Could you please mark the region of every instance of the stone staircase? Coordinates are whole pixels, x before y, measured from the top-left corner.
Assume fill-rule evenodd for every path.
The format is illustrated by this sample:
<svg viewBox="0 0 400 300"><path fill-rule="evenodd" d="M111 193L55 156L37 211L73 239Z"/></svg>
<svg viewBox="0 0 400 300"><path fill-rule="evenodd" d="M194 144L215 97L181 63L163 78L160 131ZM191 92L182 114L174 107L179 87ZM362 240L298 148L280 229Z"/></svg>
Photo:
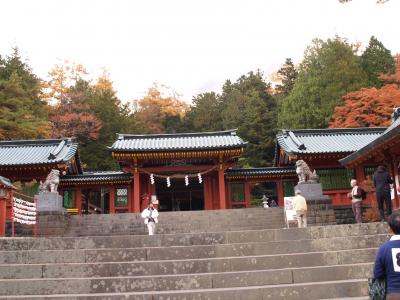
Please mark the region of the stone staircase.
<svg viewBox="0 0 400 300"><path fill-rule="evenodd" d="M258 211L250 209L230 223L218 226L211 222L203 233L201 226L163 226L159 226L164 233L153 236L128 234L134 227L132 222L129 227L112 226L103 231L91 227L111 226L109 216L91 216L87 219L76 217L77 221L98 235L91 236L67 236L61 237L0 239L0 299L119 299L161 300L218 299L222 300L305 299L367 299L367 282L377 247L389 238L386 224L376 223L353 225L316 226L303 229L294 228L286 229L276 228L276 222L254 223L254 227L264 226L268 228L247 228L246 220L251 219ZM131 218L121 215L118 225ZM109 234L117 228L123 235ZM217 211L223 215L238 212ZM84 233L71 230L68 235ZM271 217L280 212L271 210ZM166 224L175 224L167 222L167 216L162 217ZM210 213L214 216L219 215L215 211ZM241 223L246 229L240 228Z"/></svg>
<svg viewBox="0 0 400 300"><path fill-rule="evenodd" d="M157 233L162 234L194 232L206 232L223 231L264 229L281 228L285 227L283 210L279 208L250 208L248 209L237 209L198 211L161 212L157 229ZM120 235L127 234L132 234L139 235L147 233L147 228L144 224L140 214L107 214L103 215L85 215L81 216L77 215L71 216L64 236L91 236L116 234Z"/></svg>

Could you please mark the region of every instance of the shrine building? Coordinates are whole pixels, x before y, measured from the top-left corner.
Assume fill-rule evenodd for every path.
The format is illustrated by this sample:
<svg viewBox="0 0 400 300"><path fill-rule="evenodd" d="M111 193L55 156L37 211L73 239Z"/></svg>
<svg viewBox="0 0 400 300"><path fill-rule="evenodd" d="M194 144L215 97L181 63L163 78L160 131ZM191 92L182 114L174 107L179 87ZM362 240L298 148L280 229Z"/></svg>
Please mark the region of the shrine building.
<svg viewBox="0 0 400 300"><path fill-rule="evenodd" d="M325 194L331 198L334 206L351 206L351 200L346 196L350 189L350 179L355 178L362 182L370 179L378 164L384 163L391 166L391 172L397 179L400 148L400 140L399 135L400 125L398 119L388 128L305 129L301 130L280 130L277 135L274 166L261 168L238 168L237 164L246 147L246 142L233 130L215 132L135 135L129 134L118 134L116 140L109 148L110 155L119 163L120 171L83 171L77 142L73 139L6 141L0 142L0 175L10 179L21 192L31 195L36 193L40 180L44 180L51 169L57 169L62 174L58 190L63 197L63 205L71 214L140 212L151 199L158 199L160 211L189 210L204 210L249 207L264 194L282 206L284 197L293 195L297 179L295 164L296 160L303 160L318 174ZM368 201L373 201L374 195L373 190L368 196Z"/></svg>

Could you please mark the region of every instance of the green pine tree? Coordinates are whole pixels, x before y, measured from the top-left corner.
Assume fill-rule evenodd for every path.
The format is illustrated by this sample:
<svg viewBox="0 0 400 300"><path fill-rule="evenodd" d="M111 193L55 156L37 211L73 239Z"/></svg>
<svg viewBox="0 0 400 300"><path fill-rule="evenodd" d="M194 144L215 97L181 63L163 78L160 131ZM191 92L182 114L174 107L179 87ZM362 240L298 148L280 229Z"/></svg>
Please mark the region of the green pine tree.
<svg viewBox="0 0 400 300"><path fill-rule="evenodd" d="M382 87L383 83L379 79L379 74L393 74L395 71L395 62L393 57L391 53L376 37L372 36L369 42L369 45L361 56L361 65L364 71L367 73L369 86Z"/></svg>
<svg viewBox="0 0 400 300"><path fill-rule="evenodd" d="M242 138L248 142L244 155L240 162L244 166L264 166L272 164L275 144L275 136L277 108L276 99L269 94L270 84L266 83L261 72L250 72L246 75L241 76L233 85L229 80L225 83L221 97L222 114L222 121L224 129L238 128L238 133Z"/></svg>
<svg viewBox="0 0 400 300"><path fill-rule="evenodd" d="M291 58L286 58L284 65L277 71L277 75L278 79L282 82L280 84L276 85L275 90L276 94L280 96L284 97L288 95L291 91L293 88L296 79L298 75L298 72L295 67Z"/></svg>
<svg viewBox="0 0 400 300"><path fill-rule="evenodd" d="M50 132L50 124L47 119L47 112L46 103L41 100L41 83L38 77L34 74L30 68L20 57L18 48L15 48L11 55L4 58L0 57L0 139L21 139L44 138L48 137Z"/></svg>
<svg viewBox="0 0 400 300"><path fill-rule="evenodd" d="M327 127L332 117L335 107L343 103L342 96L351 91L354 91L367 85L367 76L361 67L359 57L357 57L351 45L339 37L325 41L317 39L306 49L304 58L299 68L299 73L292 90L289 95L282 100L279 115L279 126L282 128L323 128Z"/></svg>

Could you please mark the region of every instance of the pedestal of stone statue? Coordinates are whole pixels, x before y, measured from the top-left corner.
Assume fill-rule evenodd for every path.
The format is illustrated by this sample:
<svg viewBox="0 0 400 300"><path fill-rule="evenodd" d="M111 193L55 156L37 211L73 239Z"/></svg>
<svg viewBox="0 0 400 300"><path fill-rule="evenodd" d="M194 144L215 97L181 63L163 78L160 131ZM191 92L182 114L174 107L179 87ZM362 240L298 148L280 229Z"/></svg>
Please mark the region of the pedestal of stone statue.
<svg viewBox="0 0 400 300"><path fill-rule="evenodd" d="M65 213L66 209L62 206L62 197L56 192L42 192L40 193L34 197L37 204L37 210L39 213L46 212L56 212Z"/></svg>
<svg viewBox="0 0 400 300"><path fill-rule="evenodd" d="M298 190L300 191L302 196L306 199L307 203L307 219L309 225L325 225L336 224L336 220L334 211L332 201L329 196L323 195L322 190L322 185L319 183L310 183L301 183L295 186L295 191Z"/></svg>
<svg viewBox="0 0 400 300"><path fill-rule="evenodd" d="M68 224L68 219L69 217L66 209L62 206L63 200L61 196L56 192L42 192L34 197L37 204L38 219L37 228L37 233L39 236L56 235L62 235L65 231Z"/></svg>
<svg viewBox="0 0 400 300"><path fill-rule="evenodd" d="M306 182L308 183L299 183L299 184L295 186L295 190L300 190L301 194L307 201L311 200L315 200L330 199L327 195L323 195L321 183L310 183Z"/></svg>

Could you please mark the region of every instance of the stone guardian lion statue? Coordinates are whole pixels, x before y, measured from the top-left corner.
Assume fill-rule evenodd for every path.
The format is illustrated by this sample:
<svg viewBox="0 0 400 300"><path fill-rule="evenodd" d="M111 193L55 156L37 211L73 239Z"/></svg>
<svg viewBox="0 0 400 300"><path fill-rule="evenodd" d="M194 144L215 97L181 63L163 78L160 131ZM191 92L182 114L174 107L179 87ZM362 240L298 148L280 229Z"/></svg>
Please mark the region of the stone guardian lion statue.
<svg viewBox="0 0 400 300"><path fill-rule="evenodd" d="M57 192L59 181L60 171L55 169L52 169L50 173L48 175L45 181L45 182L40 181L39 192L46 192L50 190L50 192Z"/></svg>
<svg viewBox="0 0 400 300"><path fill-rule="evenodd" d="M306 162L302 160L298 160L297 162L296 160L296 172L298 176L299 180L299 184L301 183L305 183L309 182L310 183L314 183L318 182L318 174L317 176L315 169L312 173Z"/></svg>

